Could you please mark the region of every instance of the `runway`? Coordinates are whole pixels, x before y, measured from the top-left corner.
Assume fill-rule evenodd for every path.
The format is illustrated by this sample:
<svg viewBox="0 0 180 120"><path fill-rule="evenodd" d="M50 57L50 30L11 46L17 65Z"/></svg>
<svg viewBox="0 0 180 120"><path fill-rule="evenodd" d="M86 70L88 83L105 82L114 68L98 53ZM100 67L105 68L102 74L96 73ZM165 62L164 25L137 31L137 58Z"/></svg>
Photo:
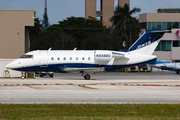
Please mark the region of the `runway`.
<svg viewBox="0 0 180 120"><path fill-rule="evenodd" d="M39 104L46 103L50 104L57 103L68 103L85 104L89 103L96 104L123 104L128 103L133 104L133 103L137 104L141 103L145 104L148 103L152 104L157 103L164 104L162 103L175 104L180 103L180 75L174 73L174 72L160 71L162 72L140 73L141 74L135 73L109 72L105 73L92 74L92 80L85 80L80 74L70 73L63 74L61 73L54 74L54 78L44 77L45 78L36 77L36 79L27 79L23 80L19 79L0 79L0 103L4 104L5 103L32 104L34 103Z"/></svg>

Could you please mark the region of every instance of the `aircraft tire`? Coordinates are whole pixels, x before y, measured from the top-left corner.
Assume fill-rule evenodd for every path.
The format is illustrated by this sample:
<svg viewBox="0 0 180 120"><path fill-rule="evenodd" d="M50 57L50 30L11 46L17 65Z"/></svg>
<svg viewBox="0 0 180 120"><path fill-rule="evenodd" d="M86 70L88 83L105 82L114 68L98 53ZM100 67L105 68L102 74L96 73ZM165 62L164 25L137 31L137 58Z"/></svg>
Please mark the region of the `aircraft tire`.
<svg viewBox="0 0 180 120"><path fill-rule="evenodd" d="M21 76L22 81L24 78L25 80L25 76Z"/></svg>
<svg viewBox="0 0 180 120"><path fill-rule="evenodd" d="M87 73L84 77L84 79L89 80L90 79L90 75L88 74Z"/></svg>

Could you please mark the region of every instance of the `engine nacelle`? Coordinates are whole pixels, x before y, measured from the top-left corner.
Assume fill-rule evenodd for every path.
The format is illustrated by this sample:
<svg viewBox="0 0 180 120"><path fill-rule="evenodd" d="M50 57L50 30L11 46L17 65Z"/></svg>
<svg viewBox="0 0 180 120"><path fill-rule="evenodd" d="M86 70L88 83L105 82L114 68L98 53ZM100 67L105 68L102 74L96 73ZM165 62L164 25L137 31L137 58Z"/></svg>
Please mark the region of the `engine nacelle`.
<svg viewBox="0 0 180 120"><path fill-rule="evenodd" d="M112 52L108 51L96 51L95 54L95 61L110 61L112 57Z"/></svg>

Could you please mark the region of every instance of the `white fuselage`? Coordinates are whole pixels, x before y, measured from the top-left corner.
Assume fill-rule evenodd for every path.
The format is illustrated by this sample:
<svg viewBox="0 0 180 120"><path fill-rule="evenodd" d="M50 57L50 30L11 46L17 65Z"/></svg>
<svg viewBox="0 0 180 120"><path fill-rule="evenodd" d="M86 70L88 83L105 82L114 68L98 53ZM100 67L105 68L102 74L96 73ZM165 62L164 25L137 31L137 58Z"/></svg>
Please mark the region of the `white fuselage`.
<svg viewBox="0 0 180 120"><path fill-rule="evenodd" d="M162 63L160 64L148 64L149 66L157 68L164 70L168 70L175 71L180 70L180 63Z"/></svg>
<svg viewBox="0 0 180 120"><path fill-rule="evenodd" d="M88 50L90 51L82 50L74 50L69 51L57 50L36 50L38 51L34 51L26 53L25 56L32 56L31 58L29 57L21 57L8 64L6 67L12 69L22 71L65 71L69 69L83 70L83 68L93 69L94 68L99 68L103 67L105 68L109 65L108 69L118 69L136 65L138 64L142 64L145 62L151 61L156 59L156 56L143 54L134 53L126 52L113 51L103 50Z"/></svg>

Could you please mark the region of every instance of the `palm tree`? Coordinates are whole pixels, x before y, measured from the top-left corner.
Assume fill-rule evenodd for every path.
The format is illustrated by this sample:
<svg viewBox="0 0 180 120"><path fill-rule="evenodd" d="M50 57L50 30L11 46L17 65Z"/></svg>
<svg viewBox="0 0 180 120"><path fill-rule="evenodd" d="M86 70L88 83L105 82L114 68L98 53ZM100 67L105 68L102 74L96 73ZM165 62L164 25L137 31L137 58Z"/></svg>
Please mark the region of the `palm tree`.
<svg viewBox="0 0 180 120"><path fill-rule="evenodd" d="M133 20L137 18L132 17L132 14L139 12L140 12L141 9L139 8L135 8L131 10L129 9L129 5L127 4L126 3L123 7L119 6L117 6L114 12L114 16L111 17L110 20L112 22L113 28L117 29L121 34L122 35L125 37L126 42L127 42L127 38L128 38L127 34L129 34L130 40L130 45L131 43L131 33L134 27L133 27L136 22L137 21Z"/></svg>

